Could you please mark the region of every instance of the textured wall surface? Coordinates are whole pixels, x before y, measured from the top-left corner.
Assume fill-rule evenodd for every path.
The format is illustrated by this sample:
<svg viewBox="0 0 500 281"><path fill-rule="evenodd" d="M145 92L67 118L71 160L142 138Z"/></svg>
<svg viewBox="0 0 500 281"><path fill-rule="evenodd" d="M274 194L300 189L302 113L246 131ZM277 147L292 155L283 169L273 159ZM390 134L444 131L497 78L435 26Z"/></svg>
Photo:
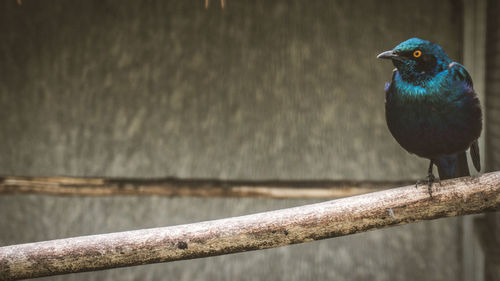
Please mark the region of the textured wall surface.
<svg viewBox="0 0 500 281"><path fill-rule="evenodd" d="M484 104L486 108L486 115L487 155L486 162L488 171L496 171L500 170L500 17L497 16L500 12L500 1L488 0L487 28L486 73L486 99ZM486 243L485 280L491 280L500 281L500 212L487 214L483 224L484 230L482 240Z"/></svg>
<svg viewBox="0 0 500 281"><path fill-rule="evenodd" d="M500 11L500 3L497 1L488 1L488 17L487 40L487 46L486 55L487 59L486 84L487 89L486 94L486 102L485 100L487 126L486 128L488 152L487 159L486 158L489 171L500 170L500 85L500 18L497 16Z"/></svg>
<svg viewBox="0 0 500 281"><path fill-rule="evenodd" d="M439 42L453 58L459 58L461 43L461 12L455 1L242 1L227 1L224 11L216 0L205 10L203 1L24 1L20 7L15 1L1 1L0 9L0 175L45 175L220 178L228 179L417 179L425 174L427 162L403 151L393 139L385 125L383 84L391 77L391 64L375 60L377 54L410 37L416 36ZM69 280L194 280L296 280L319 279L352 280L456 280L460 273L460 219L447 219L283 248L197 260L72 275ZM147 197L85 198L13 195L0 197L0 245L191 222L237 215L303 204L312 201L290 200L171 198ZM45 280L68 280L68 277L53 277Z"/></svg>

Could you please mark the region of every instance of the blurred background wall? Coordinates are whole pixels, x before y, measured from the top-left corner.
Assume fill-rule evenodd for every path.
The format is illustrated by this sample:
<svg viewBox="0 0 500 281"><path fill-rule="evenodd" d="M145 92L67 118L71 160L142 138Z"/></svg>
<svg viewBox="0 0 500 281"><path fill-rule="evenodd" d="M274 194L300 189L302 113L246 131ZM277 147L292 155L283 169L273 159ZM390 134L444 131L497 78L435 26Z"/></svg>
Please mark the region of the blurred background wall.
<svg viewBox="0 0 500 281"><path fill-rule="evenodd" d="M385 125L383 84L390 79L393 66L387 61L376 61L376 55L411 37L421 37L441 44L452 58L460 61L463 53L463 3L459 1L363 1L359 0L313 1L252 1L226 0L224 9L220 2L211 0L207 9L204 1L63 1L5 0L0 3L0 175L12 175L138 177L163 177L237 179L327 179L378 180L419 179L425 175L428 162L405 152L394 140ZM439 280L461 280L463 275L462 218L450 218L281 248L194 260L45 278L39 280ZM0 200L0 245L4 245L83 235L179 224L246 214L304 204L322 200L284 200L228 198L102 197L97 198L30 195L1 195Z"/></svg>

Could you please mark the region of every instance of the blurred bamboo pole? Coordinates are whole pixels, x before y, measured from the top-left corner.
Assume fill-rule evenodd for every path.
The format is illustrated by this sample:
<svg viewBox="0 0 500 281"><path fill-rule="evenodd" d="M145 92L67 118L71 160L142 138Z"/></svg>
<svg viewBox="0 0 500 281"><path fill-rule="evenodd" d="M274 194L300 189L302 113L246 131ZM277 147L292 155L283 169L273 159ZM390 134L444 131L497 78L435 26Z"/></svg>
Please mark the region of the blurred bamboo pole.
<svg viewBox="0 0 500 281"><path fill-rule="evenodd" d="M0 247L0 280L13 280L146 264L197 258L270 248L340 236L420 221L492 211L498 211L500 207L500 172L494 172L475 177L469 177L443 181L442 185L434 184L433 198L429 196L426 185L416 188L414 185L320 203L244 216L183 225L63 239L42 242Z"/></svg>
<svg viewBox="0 0 500 281"><path fill-rule="evenodd" d="M30 193L56 195L102 196L109 195L148 195L171 196L224 197L254 197L277 198L336 198L352 196L413 183L416 181L322 181L271 181L218 180L210 179L178 179L174 178L156 179L122 179L100 178L52 177L10 177L0 177L0 194L13 193Z"/></svg>

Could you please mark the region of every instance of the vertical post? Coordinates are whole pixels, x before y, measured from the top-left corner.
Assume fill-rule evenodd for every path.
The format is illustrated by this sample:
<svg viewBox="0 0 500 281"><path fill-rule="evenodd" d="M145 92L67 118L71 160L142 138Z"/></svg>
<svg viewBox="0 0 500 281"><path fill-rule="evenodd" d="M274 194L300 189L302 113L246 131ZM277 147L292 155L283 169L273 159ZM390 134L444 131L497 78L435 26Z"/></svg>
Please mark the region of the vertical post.
<svg viewBox="0 0 500 281"><path fill-rule="evenodd" d="M463 63L471 75L474 82L474 88L480 99L483 104L483 128L486 121L484 111L485 94L486 64L485 58L486 50L486 12L487 0L463 0L464 15L463 36ZM462 246L463 280L484 281L484 253L480 243L479 238L476 234L474 222L478 216L465 216L462 220ZM484 170L486 153L485 138L486 130L483 130L479 143L481 155L481 165ZM469 155L469 170L473 173L475 172Z"/></svg>
<svg viewBox="0 0 500 281"><path fill-rule="evenodd" d="M474 88L483 106L483 123L486 123L484 111L485 109L484 103L486 98L485 92L486 70L486 13L487 0L466 0L464 1L463 50L463 63L471 75L474 83ZM485 153L485 144L486 130L483 130L479 142L481 153L481 166L484 167L486 154ZM472 165L472 161L469 161L471 172L475 170Z"/></svg>

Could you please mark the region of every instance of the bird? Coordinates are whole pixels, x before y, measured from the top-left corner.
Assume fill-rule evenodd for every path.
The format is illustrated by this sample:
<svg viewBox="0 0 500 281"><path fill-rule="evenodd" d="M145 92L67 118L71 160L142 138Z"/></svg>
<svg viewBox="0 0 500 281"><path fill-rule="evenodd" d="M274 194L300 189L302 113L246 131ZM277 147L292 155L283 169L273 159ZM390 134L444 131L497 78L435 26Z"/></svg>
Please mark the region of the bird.
<svg viewBox="0 0 500 281"><path fill-rule="evenodd" d="M399 44L391 50L380 53L376 58L383 59L390 59L395 67L393 71L391 82L385 83L385 91L386 95L385 104L386 122L389 130L397 142L408 152L430 160L426 181L429 194L432 198L432 184L437 180L433 173L433 164L438 168L439 181L459 177L470 176L467 160L466 151L469 150L474 167L478 172L481 170L478 140L482 130L482 112L478 94L474 91L472 78L464 66L450 59L441 46L435 43L418 38L411 38ZM422 182L418 180L416 187Z"/></svg>

